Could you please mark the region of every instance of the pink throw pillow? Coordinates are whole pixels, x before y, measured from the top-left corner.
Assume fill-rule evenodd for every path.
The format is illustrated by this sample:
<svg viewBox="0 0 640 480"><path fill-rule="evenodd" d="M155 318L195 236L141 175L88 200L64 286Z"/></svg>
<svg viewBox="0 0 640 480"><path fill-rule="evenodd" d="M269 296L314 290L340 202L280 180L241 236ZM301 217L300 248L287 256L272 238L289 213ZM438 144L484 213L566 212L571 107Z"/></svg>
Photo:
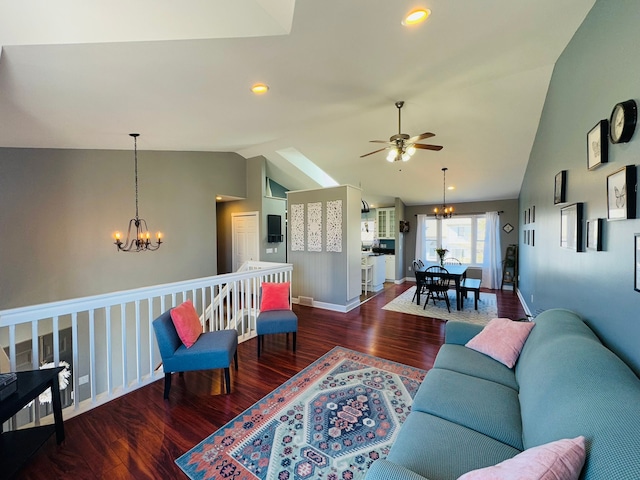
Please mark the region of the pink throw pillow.
<svg viewBox="0 0 640 480"><path fill-rule="evenodd" d="M185 346L189 348L195 343L202 332L202 326L200 322L199 317L190 299L180 305L170 310L171 317L179 337Z"/></svg>
<svg viewBox="0 0 640 480"><path fill-rule="evenodd" d="M531 329L536 325L532 322L519 322L513 321L507 318L494 318L487 324L483 330L469 341L465 346L489 356L502 363L512 369L518 358Z"/></svg>
<svg viewBox="0 0 640 480"><path fill-rule="evenodd" d="M471 471L461 476L458 480L578 480L585 461L586 454L584 437L580 436L573 439L564 439L528 449L512 458L493 466Z"/></svg>
<svg viewBox="0 0 640 480"><path fill-rule="evenodd" d="M290 289L290 282L276 283L266 283L262 283L262 296L260 310L262 311L290 309L289 295Z"/></svg>

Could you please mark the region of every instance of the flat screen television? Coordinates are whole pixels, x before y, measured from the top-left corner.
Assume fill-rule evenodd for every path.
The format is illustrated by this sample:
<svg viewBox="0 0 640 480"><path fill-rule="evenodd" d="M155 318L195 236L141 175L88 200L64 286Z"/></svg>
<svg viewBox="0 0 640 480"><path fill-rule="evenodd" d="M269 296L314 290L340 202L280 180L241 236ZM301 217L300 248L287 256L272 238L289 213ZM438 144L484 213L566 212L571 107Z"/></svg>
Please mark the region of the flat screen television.
<svg viewBox="0 0 640 480"><path fill-rule="evenodd" d="M269 214L267 217L267 239L268 243L278 243L283 241L283 237L281 229L281 215L273 215Z"/></svg>

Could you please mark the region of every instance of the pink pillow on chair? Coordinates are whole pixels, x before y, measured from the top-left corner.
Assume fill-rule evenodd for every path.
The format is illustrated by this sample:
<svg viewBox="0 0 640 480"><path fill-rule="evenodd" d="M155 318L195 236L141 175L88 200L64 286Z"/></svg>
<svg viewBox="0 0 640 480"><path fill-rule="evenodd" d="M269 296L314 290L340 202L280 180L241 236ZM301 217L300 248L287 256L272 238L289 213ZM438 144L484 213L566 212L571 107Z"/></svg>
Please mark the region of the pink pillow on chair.
<svg viewBox="0 0 640 480"><path fill-rule="evenodd" d="M262 294L260 310L262 311L277 310L283 310L290 309L289 292L290 294L290 282L276 283L266 283L262 283Z"/></svg>
<svg viewBox="0 0 640 480"><path fill-rule="evenodd" d="M199 317L191 300L187 300L180 305L170 310L171 317L179 337L185 346L189 348L196 342L202 332L202 326L200 322Z"/></svg>
<svg viewBox="0 0 640 480"><path fill-rule="evenodd" d="M465 346L489 356L512 369L518 358L531 329L536 325L532 322L521 322L513 321L507 318L494 318L485 326L483 330L469 341Z"/></svg>

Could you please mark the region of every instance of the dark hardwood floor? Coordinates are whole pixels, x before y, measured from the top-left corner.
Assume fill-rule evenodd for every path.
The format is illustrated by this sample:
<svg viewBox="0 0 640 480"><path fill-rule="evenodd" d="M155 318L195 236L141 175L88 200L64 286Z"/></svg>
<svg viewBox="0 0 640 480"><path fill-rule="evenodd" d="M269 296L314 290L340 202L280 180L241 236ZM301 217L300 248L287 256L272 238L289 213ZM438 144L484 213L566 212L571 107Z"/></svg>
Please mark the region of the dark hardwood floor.
<svg viewBox="0 0 640 480"><path fill-rule="evenodd" d="M163 380L158 381L83 414L65 421L66 442L59 447L52 437L17 476L22 479L153 479L186 478L174 460L336 345L425 369L431 368L435 357L444 339L444 321L382 310L383 306L413 284L399 285L387 284L384 290L347 314L294 305L294 310L299 318L298 349L294 355L284 335L265 336L265 350L258 361L255 338L238 346L239 371L232 371L232 393L225 396L222 371L186 372L182 378L175 374L169 401L163 401ZM516 319L524 316L524 311L516 295L509 291L492 291L497 294L499 316Z"/></svg>

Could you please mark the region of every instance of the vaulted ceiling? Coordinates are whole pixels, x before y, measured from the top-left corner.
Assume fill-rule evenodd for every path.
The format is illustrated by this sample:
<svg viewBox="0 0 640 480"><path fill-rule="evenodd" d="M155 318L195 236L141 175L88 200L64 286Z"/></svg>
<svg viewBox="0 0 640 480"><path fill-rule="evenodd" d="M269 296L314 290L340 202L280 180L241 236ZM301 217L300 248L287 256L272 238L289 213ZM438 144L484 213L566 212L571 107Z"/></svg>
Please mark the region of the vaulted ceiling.
<svg viewBox="0 0 640 480"><path fill-rule="evenodd" d="M360 186L369 204L388 205L398 196L408 205L438 203L442 197L442 167L448 167L447 183L456 187L446 195L449 202L517 198L555 62L596 0L213 0L88 2L80 0L32 0L28 2L0 0L0 147L131 149L130 132L140 132L138 150L234 151L248 158L261 155L267 158L269 176L291 189L317 188L319 183L288 162L286 152L310 159L338 183ZM437 135L426 142L445 146L441 152L418 151L409 162L388 163L383 152L363 158L359 157L381 146L369 140L385 140L399 131L395 102L403 99L402 131L412 136L429 131ZM410 28L400 24L404 15L418 5L433 10L427 22ZM257 81L270 85L269 93L257 97L249 89Z"/></svg>

